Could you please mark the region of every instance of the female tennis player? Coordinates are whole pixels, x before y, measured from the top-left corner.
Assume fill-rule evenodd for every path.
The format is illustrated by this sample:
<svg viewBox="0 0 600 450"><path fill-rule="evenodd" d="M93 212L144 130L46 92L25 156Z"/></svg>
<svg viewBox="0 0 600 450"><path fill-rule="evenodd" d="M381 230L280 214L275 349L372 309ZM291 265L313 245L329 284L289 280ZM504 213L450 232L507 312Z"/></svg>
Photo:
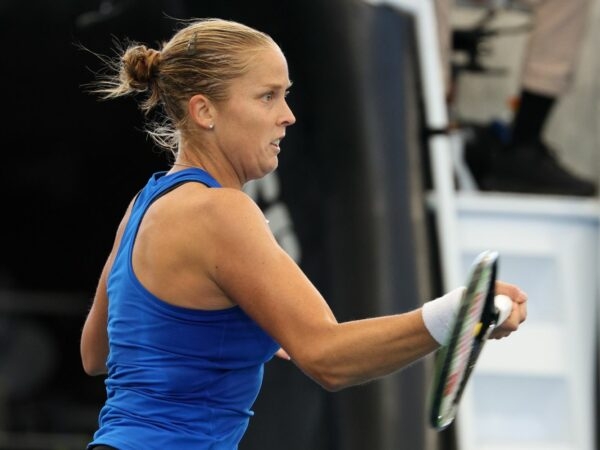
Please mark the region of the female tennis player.
<svg viewBox="0 0 600 450"><path fill-rule="evenodd" d="M86 374L106 374L107 398L99 416L99 426L88 448L129 450L146 449L236 449L248 425L252 406L260 390L264 364L276 354L289 359L324 388L333 391L390 374L435 350L444 340L460 296L460 289L427 303L427 307L397 315L339 323L318 291L276 241L260 209L241 189L247 181L263 177L276 169L286 130L296 120L285 99L291 84L285 57L276 43L266 34L232 21L205 19L185 23L159 50L136 44L127 45L118 59L109 61L109 76L98 80L93 90L104 99L146 93L140 105L145 113L159 109L167 121L149 126L150 136L174 153L174 164L168 172L153 173L126 210L104 268L81 336L81 357ZM495 332L498 338L515 331L525 318L525 294L516 286L499 282L496 289L514 301L511 317Z"/></svg>

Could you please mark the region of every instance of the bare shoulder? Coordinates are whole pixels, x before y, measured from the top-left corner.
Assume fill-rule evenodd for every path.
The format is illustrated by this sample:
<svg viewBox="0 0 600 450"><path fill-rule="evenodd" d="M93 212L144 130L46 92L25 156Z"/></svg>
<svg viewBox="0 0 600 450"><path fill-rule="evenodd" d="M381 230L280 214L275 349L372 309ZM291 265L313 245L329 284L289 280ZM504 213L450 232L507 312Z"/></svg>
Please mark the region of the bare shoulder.
<svg viewBox="0 0 600 450"><path fill-rule="evenodd" d="M208 217L212 217L216 220L225 220L237 217L239 221L243 218L248 220L259 219L264 219L262 212L258 206L250 196L241 190L229 188L208 188L204 186L191 183L185 187L189 191L185 194L193 194L184 197L188 207L204 214ZM188 208L187 212L192 212Z"/></svg>
<svg viewBox="0 0 600 450"><path fill-rule="evenodd" d="M179 216L193 228L189 232L207 234L215 241L221 241L222 245L251 235L255 238L262 236L268 239L273 239L263 213L251 197L242 191L229 188L209 188L191 183L181 191L181 196L174 204L177 209L176 215Z"/></svg>
<svg viewBox="0 0 600 450"><path fill-rule="evenodd" d="M210 189L191 207L195 209L188 214L196 224L189 234L196 237L190 249L200 256L204 269L226 294L230 299L244 307L244 296L241 292L249 293L256 291L255 284L266 274L274 274L273 267L267 270L265 266L275 266L277 271L282 268L282 258L287 258L272 233L262 211L252 198L242 191L226 188ZM261 274L255 272L261 268L265 271Z"/></svg>
<svg viewBox="0 0 600 450"><path fill-rule="evenodd" d="M276 251L277 245L267 225L261 210L251 198L242 191L225 188L209 188L198 183L187 183L160 197L147 211L139 230L134 251L133 262L140 281L154 294L181 306L190 306L213 309L225 307L234 301L217 279L222 270L228 271L225 284L238 282L236 274L241 271L240 267L252 266L259 251L267 253Z"/></svg>
<svg viewBox="0 0 600 450"><path fill-rule="evenodd" d="M241 190L229 188L215 188L210 190L210 196L207 197L208 206L210 206L212 211L218 214L223 214L225 218L232 214L236 215L242 213L249 216L248 219L254 216L258 216L262 217L262 213L259 207L250 196Z"/></svg>
<svg viewBox="0 0 600 450"><path fill-rule="evenodd" d="M212 222L210 225L217 227L213 230L227 239L234 239L252 235L255 239L261 235L265 237L271 238L272 236L265 217L261 210L252 198L243 191L226 188L221 188L217 189L212 189L209 198L203 208L210 215Z"/></svg>

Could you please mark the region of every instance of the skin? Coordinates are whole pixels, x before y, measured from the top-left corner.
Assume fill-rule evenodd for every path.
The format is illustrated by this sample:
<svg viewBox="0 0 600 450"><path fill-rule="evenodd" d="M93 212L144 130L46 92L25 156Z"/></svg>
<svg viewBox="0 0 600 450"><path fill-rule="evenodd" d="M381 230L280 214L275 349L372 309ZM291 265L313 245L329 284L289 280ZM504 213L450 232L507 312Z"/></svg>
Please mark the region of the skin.
<svg viewBox="0 0 600 450"><path fill-rule="evenodd" d="M277 47L259 50L253 57L250 72L231 83L229 100L217 104L201 95L192 96L188 106L191 124L182 141L177 163L200 167L208 171L224 186L213 190L197 183L187 183L160 198L149 209L141 224L133 254L133 268L141 283L158 297L177 306L208 310L228 308L238 305L286 350L279 355L289 356L298 367L327 390L334 391L395 372L437 349L438 345L425 328L420 309L396 315L339 323L321 294L275 240L260 209L241 189L246 181L264 176L274 170L278 165L279 141L295 119L284 98L290 84L285 58ZM84 370L91 375L103 374L108 353L106 326L108 300L106 290L107 277L129 215L131 204L117 231L114 245L101 275L94 301L82 331L81 352ZM513 311L505 323L495 331L494 338L505 337L517 329L526 316L526 295L516 286L498 281L497 292L513 298ZM171 172L186 168L175 164Z"/></svg>

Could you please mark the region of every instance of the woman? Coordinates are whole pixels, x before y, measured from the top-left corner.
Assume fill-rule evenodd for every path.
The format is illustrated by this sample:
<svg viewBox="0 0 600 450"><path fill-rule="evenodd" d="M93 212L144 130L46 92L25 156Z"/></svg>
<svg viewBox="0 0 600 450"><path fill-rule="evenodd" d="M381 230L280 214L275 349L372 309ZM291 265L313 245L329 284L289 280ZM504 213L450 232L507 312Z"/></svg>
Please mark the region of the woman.
<svg viewBox="0 0 600 450"><path fill-rule="evenodd" d="M190 22L158 51L139 45L130 45L115 64L112 78L101 80L95 91L107 99L144 91L149 94L140 106L147 113L160 106L169 121L148 130L157 142L173 150L175 161L170 171L155 174L132 201L118 229L112 250L101 275L94 301L82 331L81 351L84 370L90 375L106 374L107 400L100 414L100 426L88 448L227 449L236 449L248 425L252 405L260 389L264 364L275 354L294 361L301 370L328 390L337 390L392 373L435 350L444 339L461 292L460 288L420 309L403 314L339 324L323 298L290 257L278 246L259 207L241 190L245 182L265 176L277 168L281 142L295 119L285 100L290 84L285 56L270 36L238 23L216 19ZM525 318L525 295L515 286L499 282L497 290L515 301L510 319L496 331L496 337L508 336Z"/></svg>

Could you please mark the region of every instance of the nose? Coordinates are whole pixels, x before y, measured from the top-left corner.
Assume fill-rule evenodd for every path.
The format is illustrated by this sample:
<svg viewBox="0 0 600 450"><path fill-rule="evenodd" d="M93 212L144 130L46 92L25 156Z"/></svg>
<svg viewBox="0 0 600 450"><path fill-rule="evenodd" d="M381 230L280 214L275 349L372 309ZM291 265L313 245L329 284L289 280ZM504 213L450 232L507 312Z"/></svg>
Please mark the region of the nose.
<svg viewBox="0 0 600 450"><path fill-rule="evenodd" d="M282 114L280 121L280 125L284 126L288 126L293 125L296 121L296 119L292 111L287 102L288 101L284 101L284 106Z"/></svg>

